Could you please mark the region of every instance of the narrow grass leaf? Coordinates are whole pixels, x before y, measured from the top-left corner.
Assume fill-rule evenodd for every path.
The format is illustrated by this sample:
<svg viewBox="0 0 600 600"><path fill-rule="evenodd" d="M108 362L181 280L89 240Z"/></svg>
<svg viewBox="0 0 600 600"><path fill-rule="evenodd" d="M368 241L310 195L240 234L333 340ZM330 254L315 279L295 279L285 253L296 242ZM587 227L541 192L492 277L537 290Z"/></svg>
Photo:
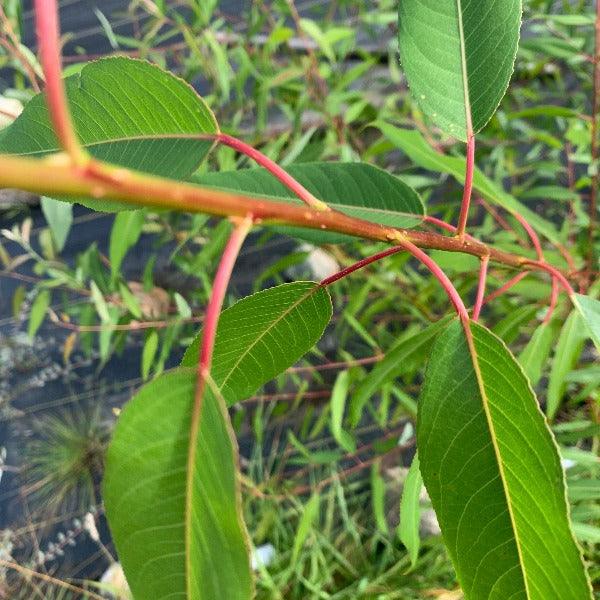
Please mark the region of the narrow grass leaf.
<svg viewBox="0 0 600 600"><path fill-rule="evenodd" d="M157 331L153 330L148 335L145 341L142 353L141 369L142 373L142 377L144 380L148 378L149 373L155 358L158 347L159 339Z"/></svg>
<svg viewBox="0 0 600 600"><path fill-rule="evenodd" d="M55 246L58 252L62 251L65 245L73 220L73 209L72 204L45 197L42 197L40 202L42 210L50 229Z"/></svg>
<svg viewBox="0 0 600 600"><path fill-rule="evenodd" d="M385 492L386 488L385 483L380 471L381 467L381 463L379 460L374 462L371 468L371 475L370 479L371 487L371 502L375 521L378 531L385 535L389 534L385 514Z"/></svg>
<svg viewBox="0 0 600 600"><path fill-rule="evenodd" d="M412 162L428 170L452 175L461 185L464 183L465 159L461 157L443 155L437 152L429 145L420 132L414 130L402 129L383 122L376 122L375 124L389 140L393 144L400 149L410 158ZM475 167L473 182L474 189L490 202L503 208L512 214L517 213L521 215L540 233L553 242L561 242L560 238L555 226L524 205L511 195L503 190L501 186L489 178L479 169Z"/></svg>
<svg viewBox="0 0 600 600"><path fill-rule="evenodd" d="M580 314L575 310L570 313L560 332L549 375L546 405L546 413L549 420L553 420L559 409L567 387L567 375L575 366L581 354L585 339L585 328Z"/></svg>
<svg viewBox="0 0 600 600"><path fill-rule="evenodd" d="M44 319L51 300L51 295L50 291L46 289L41 289L33 301L30 311L28 326L28 335L30 339L33 339Z"/></svg>
<svg viewBox="0 0 600 600"><path fill-rule="evenodd" d="M518 359L525 373L533 387L537 385L543 373L544 368L547 364L550 354L558 332L558 321L552 321L549 323L543 323L538 326L534 332L531 338L519 356Z"/></svg>
<svg viewBox="0 0 600 600"><path fill-rule="evenodd" d="M320 504L320 497L318 493L314 493L304 507L299 523L293 545L291 563L292 565L296 565L300 552L313 528L319 520Z"/></svg>
<svg viewBox="0 0 600 600"><path fill-rule="evenodd" d="M348 393L349 383L349 371L343 371L338 374L332 390L330 404L331 410L331 417L330 424L333 437L346 452L354 452L356 449L356 444L350 434L343 429L343 421Z"/></svg>
<svg viewBox="0 0 600 600"><path fill-rule="evenodd" d="M420 496L423 486L423 482L420 470L418 452L414 457L405 480L400 505L400 518L398 530L398 534L401 541L408 551L412 566L414 567L417 561L420 547L420 540L419 529L421 512L420 505Z"/></svg>
<svg viewBox="0 0 600 600"><path fill-rule="evenodd" d="M128 251L136 244L140 237L145 218L145 210L121 211L116 215L111 232L109 246L109 256L112 278L116 278L120 272L122 263Z"/></svg>
<svg viewBox="0 0 600 600"><path fill-rule="evenodd" d="M574 299L574 303L582 318L589 332L590 336L596 347L600 352L600 301L591 297L580 294L575 294Z"/></svg>
<svg viewBox="0 0 600 600"><path fill-rule="evenodd" d="M429 351L435 337L449 322L450 318L444 318L408 338L403 339L388 351L385 356L358 385L353 393L349 409L351 426L356 427L361 420L364 408L371 397L383 386L409 369L417 361L421 361Z"/></svg>

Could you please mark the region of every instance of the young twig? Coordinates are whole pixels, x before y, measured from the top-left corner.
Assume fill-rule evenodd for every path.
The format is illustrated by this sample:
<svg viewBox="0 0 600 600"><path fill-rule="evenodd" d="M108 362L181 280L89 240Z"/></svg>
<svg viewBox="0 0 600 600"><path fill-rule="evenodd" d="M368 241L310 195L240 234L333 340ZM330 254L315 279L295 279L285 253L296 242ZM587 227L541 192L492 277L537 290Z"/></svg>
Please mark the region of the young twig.
<svg viewBox="0 0 600 600"><path fill-rule="evenodd" d="M35 0L35 9L36 29L41 61L46 81L45 93L50 115L55 133L62 148L68 155L75 165L81 166L87 162L87 154L81 146L76 136L68 108L61 70L61 56L59 44L59 32L57 0Z"/></svg>
<svg viewBox="0 0 600 600"><path fill-rule="evenodd" d="M488 267L489 263L489 257L482 257L480 263L480 267L479 280L475 304L472 317L474 321L478 321L483 303L486 284Z"/></svg>
<svg viewBox="0 0 600 600"><path fill-rule="evenodd" d="M247 156L266 169L272 174L298 197L309 206L316 210L323 211L331 210L325 203L318 199L281 167L265 155L251 146L236 138L227 134L219 133L214 138L221 144L226 145Z"/></svg>
<svg viewBox="0 0 600 600"><path fill-rule="evenodd" d="M224 250L214 279L212 292L207 306L202 337L198 366L196 387L190 427L190 440L188 449L185 514L186 524L186 556L189 557L191 552L192 511L191 500L193 496L193 490L197 444L200 427L203 401L207 383L210 377L212 358L220 313L233 268L243 243L252 226L252 218L248 215L245 219L237 221ZM186 569L190 567L186 560Z"/></svg>
<svg viewBox="0 0 600 600"><path fill-rule="evenodd" d="M467 141L466 167L464 188L458 225L456 235L460 241L464 241L472 192L474 170L475 150L475 137L469 125L469 129Z"/></svg>

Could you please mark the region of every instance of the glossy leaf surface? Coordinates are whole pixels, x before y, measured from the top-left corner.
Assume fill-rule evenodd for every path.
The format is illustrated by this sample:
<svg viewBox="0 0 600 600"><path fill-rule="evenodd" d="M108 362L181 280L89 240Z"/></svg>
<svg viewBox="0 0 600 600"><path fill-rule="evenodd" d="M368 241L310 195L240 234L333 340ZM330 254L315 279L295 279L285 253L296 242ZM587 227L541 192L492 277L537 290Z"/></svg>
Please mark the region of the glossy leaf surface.
<svg viewBox="0 0 600 600"><path fill-rule="evenodd" d="M520 0L409 0L399 2L399 44L401 61L414 97L425 112L447 133L465 141L470 131L477 132L484 126L494 113L507 88L512 72L517 50L522 9Z"/></svg>
<svg viewBox="0 0 600 600"><path fill-rule="evenodd" d="M556 445L523 372L504 344L484 327L471 323L472 341L458 321L454 321L439 337L433 348L419 405L417 432L421 472L441 526L444 538L466 598L470 600L507 598L581 600L592 596L580 554L570 527L566 501L564 477Z"/></svg>

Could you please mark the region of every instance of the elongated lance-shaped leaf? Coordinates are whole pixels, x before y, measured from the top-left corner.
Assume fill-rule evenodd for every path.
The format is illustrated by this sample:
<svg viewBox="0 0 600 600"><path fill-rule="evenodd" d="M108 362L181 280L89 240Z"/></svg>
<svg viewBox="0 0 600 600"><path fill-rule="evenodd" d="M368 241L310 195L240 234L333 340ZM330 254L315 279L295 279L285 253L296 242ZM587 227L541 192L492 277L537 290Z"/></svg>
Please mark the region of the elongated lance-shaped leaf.
<svg viewBox="0 0 600 600"><path fill-rule="evenodd" d="M417 561L420 545L419 529L421 512L420 507L420 496L423 485L423 481L420 471L418 452L414 457L406 477L402 493L400 508L400 521L398 529L399 538L406 547L410 556L411 564L414 567Z"/></svg>
<svg viewBox="0 0 600 600"><path fill-rule="evenodd" d="M461 185L464 181L465 167L466 163L464 158L443 155L435 151L418 131L399 128L380 121L375 124L389 140L409 157L411 161L424 168L432 171L451 174ZM512 214L517 213L526 218L536 231L543 234L547 239L556 243L562 241L554 225L520 202L513 196L503 190L501 186L489 178L479 169L475 167L473 179L473 188L494 204L500 206Z"/></svg>
<svg viewBox="0 0 600 600"><path fill-rule="evenodd" d="M559 330L559 325L557 319L547 323L543 323L538 326L531 337L529 341L519 356L518 360L531 384L535 387L541 378L546 364Z"/></svg>
<svg viewBox="0 0 600 600"><path fill-rule="evenodd" d="M581 315L577 310L573 310L566 319L561 329L557 343L549 375L546 402L546 414L549 420L553 420L558 412L564 395L567 389L567 374L574 369L581 355L585 341L586 331Z"/></svg>
<svg viewBox="0 0 600 600"><path fill-rule="evenodd" d="M508 86L517 52L522 9L520 0L402 0L399 4L399 44L401 61L414 97L422 108L446 133L465 141L470 134L479 131L493 115Z"/></svg>
<svg viewBox="0 0 600 600"><path fill-rule="evenodd" d="M204 102L186 82L145 61L117 57L103 59L86 64L80 72L67 78L65 82L67 96L75 130L83 146L96 158L149 173L179 179L189 177L196 169L211 147L212 141L205 139L192 139L193 135L213 134L219 130L213 114ZM15 122L0 133L0 153L35 156L42 156L59 151L59 146L51 124L44 96L40 94L32 99ZM114 210L117 206L131 208L126 205L98 200L90 200L85 203L96 210Z"/></svg>
<svg viewBox="0 0 600 600"><path fill-rule="evenodd" d="M572 534L565 494L565 482L557 447L526 377L502 341L482 326L473 323L465 328L455 320L439 337L433 348L419 405L417 433L421 472L438 517L444 538L466 598L470 600L501 600L520 598L530 600L583 600L592 596L580 553Z"/></svg>
<svg viewBox="0 0 600 600"><path fill-rule="evenodd" d="M191 600L212 600L216 598L248 599L252 596L245 542L246 534L239 515L238 491L235 485L235 443L230 435L229 419L224 406L246 398L259 387L295 362L317 342L331 317L331 302L327 290L315 282L300 282L272 288L243 299L221 314L217 331L211 373L212 384L205 388L194 471L193 498L185 495L192 407L194 402L195 366L198 359L198 338L185 355L182 368L171 374L164 375L142 389L123 411L109 449L104 484L106 509L113 536L136 600L161 600L176 594ZM185 510L187 501L193 512L192 531L186 531ZM190 553L186 554L185 535L191 538Z"/></svg>
<svg viewBox="0 0 600 600"><path fill-rule="evenodd" d="M586 326L590 336L598 351L600 352L600 301L589 296L578 294L574 294L573 301L575 306L579 312Z"/></svg>
<svg viewBox="0 0 600 600"><path fill-rule="evenodd" d="M443 318L423 330L402 339L386 353L385 357L379 362L365 378L360 381L355 390L350 405L350 418L352 426L356 427L360 422L364 407L372 396L384 385L408 370L418 361L422 364L432 345L435 338L442 328L448 325L449 318Z"/></svg>
<svg viewBox="0 0 600 600"><path fill-rule="evenodd" d="M179 369L162 376L146 386L126 405L118 421L107 455L104 488L105 507L112 534L134 598L138 600L159 600L178 597L190 600L212 600L216 598L247 600L252 597L252 581L248 552L247 534L241 517L236 462L237 447L224 403L209 390L205 392L197 442L197 459L193 462L194 482L191 499L186 496L186 470L190 437L190 426L196 381L195 369ZM186 531L185 512L188 501L193 513L191 531ZM187 535L192 540L187 553L185 541Z"/></svg>
<svg viewBox="0 0 600 600"><path fill-rule="evenodd" d="M315 282L295 282L274 287L254 294L241 300L222 312L218 327L211 374L226 401L230 405L249 397L262 385L272 379L299 359L318 341L331 317L332 309L330 298L326 289ZM192 366L197 363L202 331L187 350L182 361L182 366Z"/></svg>
<svg viewBox="0 0 600 600"><path fill-rule="evenodd" d="M331 208L351 216L393 227L410 228L422 223L425 210L419 195L410 187L396 177L374 166L363 163L342 163L323 162L292 165L285 169L316 197L327 203ZM195 176L194 181L204 186L247 194L300 205L302 201L263 168L253 168L239 171L212 173ZM296 237L319 243L335 243L351 240L351 236L289 227L278 229Z"/></svg>

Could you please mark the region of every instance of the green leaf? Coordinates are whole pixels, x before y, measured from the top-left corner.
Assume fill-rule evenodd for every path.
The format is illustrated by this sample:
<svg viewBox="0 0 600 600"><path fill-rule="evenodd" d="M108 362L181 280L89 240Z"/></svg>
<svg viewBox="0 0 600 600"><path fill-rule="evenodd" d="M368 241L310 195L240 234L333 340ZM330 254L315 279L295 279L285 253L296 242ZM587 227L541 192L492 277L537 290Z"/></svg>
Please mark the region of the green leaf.
<svg viewBox="0 0 600 600"><path fill-rule="evenodd" d="M142 379L147 379L158 348L159 339L157 331L153 330L148 335L144 344L142 355L141 369L142 375Z"/></svg>
<svg viewBox="0 0 600 600"><path fill-rule="evenodd" d="M399 45L401 61L412 93L424 112L447 133L465 141L470 131L477 132L488 122L498 106L507 88L512 73L518 45L522 9L520 0L422 0L418 1L400 1L399 6Z"/></svg>
<svg viewBox="0 0 600 600"><path fill-rule="evenodd" d="M542 323L536 329L531 338L519 356L518 359L523 369L531 384L535 387L541 378L557 334L557 321L552 321L549 323Z"/></svg>
<svg viewBox="0 0 600 600"><path fill-rule="evenodd" d="M299 554L308 536L314 525L319 519L320 498L318 493L314 493L305 506L300 520L294 541L292 552L291 564L295 565L298 559Z"/></svg>
<svg viewBox="0 0 600 600"><path fill-rule="evenodd" d="M79 73L65 79L66 90L75 129L82 143L94 157L126 167L176 179L187 178L195 171L212 145L212 140L193 139L189 136L216 133L219 128L210 109L189 85L182 80L145 61L118 57L102 59L86 64ZM31 100L14 123L0 133L0 153L35 156L42 156L59 151L58 143L50 123L44 96L40 94ZM85 204L97 210L114 210L125 205L88 198Z"/></svg>
<svg viewBox="0 0 600 600"><path fill-rule="evenodd" d="M109 247L109 255L111 270L111 275L114 280L119 274L122 262L129 249L135 245L140 237L145 218L145 210L135 210L133 211L124 211L117 214L111 231Z"/></svg>
<svg viewBox="0 0 600 600"><path fill-rule="evenodd" d="M45 317L47 310L50 305L51 297L50 291L46 289L40 290L32 304L29 317L28 330L28 335L32 340L41 325Z"/></svg>
<svg viewBox="0 0 600 600"><path fill-rule="evenodd" d="M332 390L330 403L331 409L331 431L334 438L343 449L347 452L355 452L356 445L351 435L343 429L343 420L349 384L349 375L348 371L341 371L338 375Z"/></svg>
<svg viewBox="0 0 600 600"><path fill-rule="evenodd" d="M415 454L404 483L400 507L400 519L398 533L400 540L404 544L408 551L412 566L414 567L416 563L420 546L420 541L419 530L421 510L420 509L420 496L423 485L423 480L421 475L418 454Z"/></svg>
<svg viewBox="0 0 600 600"><path fill-rule="evenodd" d="M107 455L103 497L112 534L135 600L160 600L177 596L191 600L212 600L219 598L246 600L252 597L252 580L249 563L247 535L240 513L240 497L235 459L237 449L225 405L208 390L204 395L195 459L193 463L194 482L190 498L186 489L186 479L192 410L197 376L193 369L179 369L163 375L143 388L124 408L116 427ZM192 530L186 530L186 500L193 509Z"/></svg>
<svg viewBox="0 0 600 600"><path fill-rule="evenodd" d="M371 467L371 475L370 479L371 487L371 500L375 522L379 532L385 535L388 535L388 528L385 513L385 494L386 488L384 480L380 473L381 465L381 460L376 460Z"/></svg>
<svg viewBox="0 0 600 600"><path fill-rule="evenodd" d="M464 183L465 159L461 157L441 155L432 148L418 131L399 128L383 122L374 123L389 140L393 144L398 147L416 164L426 169L437 172L451 174L461 185ZM548 240L555 242L561 241L554 225L544 219L521 203L511 195L503 190L501 186L487 177L481 170L475 167L473 182L474 189L490 202L503 208L512 214L518 213L524 217L538 232L543 234Z"/></svg>
<svg viewBox="0 0 600 600"><path fill-rule="evenodd" d="M364 407L368 401L381 387L401 374L417 361L422 361L429 350L435 337L449 322L450 318L443 318L421 331L402 340L386 353L386 355L359 384L353 394L350 406L350 420L352 427L356 427L360 422Z"/></svg>
<svg viewBox="0 0 600 600"><path fill-rule="evenodd" d="M120 418L108 453L104 495L107 513L119 554L136 600L158 600L176 593L192 600L222 598L246 600L252 596L244 529L238 510L239 502L234 461L235 447L225 406L246 398L260 386L287 368L316 343L331 316L331 302L327 290L312 281L277 286L243 299L222 313L217 331L211 376L214 386L207 387L203 403L196 456L192 497L187 496L186 479L190 437L189 431L195 386L199 336L184 355L183 365L192 366L162 376L146 386L127 406ZM192 531L185 531L186 497L194 512ZM193 564L192 575L186 574L186 564ZM191 541L186 551L185 541L187 535Z"/></svg>
<svg viewBox="0 0 600 600"><path fill-rule="evenodd" d="M319 339L331 317L332 309L330 298L327 290L315 282L297 282L274 287L254 294L239 301L221 313L214 350L212 377L229 405L248 398L261 386L290 366L314 346ZM198 351L202 333L200 333L187 350L182 361L182 366L196 366L199 355Z"/></svg>
<svg viewBox="0 0 600 600"><path fill-rule="evenodd" d="M581 354L585 338L585 329L583 325L581 315L576 311L572 311L561 329L550 371L547 394L546 413L549 420L553 420L557 413L567 387L567 375L575 366Z"/></svg>
<svg viewBox="0 0 600 600"><path fill-rule="evenodd" d="M589 332L590 336L596 347L600 352L600 301L591 297L579 294L575 294L573 300L575 306L579 312Z"/></svg>
<svg viewBox="0 0 600 600"><path fill-rule="evenodd" d="M41 207L50 229L55 246L58 252L62 251L66 242L73 221L72 210L72 204L45 197L41 197Z"/></svg>
<svg viewBox="0 0 600 600"><path fill-rule="evenodd" d="M467 600L518 598L576 600L591 598L591 588L569 523L564 477L555 441L523 372L502 341L482 326L472 323L467 330L472 336L471 341L460 322L454 321L439 337L433 348L420 400L417 433L421 472L438 517L446 545Z"/></svg>
<svg viewBox="0 0 600 600"><path fill-rule="evenodd" d="M328 204L332 208L348 215L389 226L405 228L414 227L421 223L425 210L419 195L401 180L378 168L364 163L308 163L291 165L286 170L315 196ZM272 175L262 167L235 171L203 174L193 178L194 182L207 187L244 193L278 201L301 205L301 201ZM297 237L321 243L334 243L353 239L349 236L295 228L278 228Z"/></svg>

